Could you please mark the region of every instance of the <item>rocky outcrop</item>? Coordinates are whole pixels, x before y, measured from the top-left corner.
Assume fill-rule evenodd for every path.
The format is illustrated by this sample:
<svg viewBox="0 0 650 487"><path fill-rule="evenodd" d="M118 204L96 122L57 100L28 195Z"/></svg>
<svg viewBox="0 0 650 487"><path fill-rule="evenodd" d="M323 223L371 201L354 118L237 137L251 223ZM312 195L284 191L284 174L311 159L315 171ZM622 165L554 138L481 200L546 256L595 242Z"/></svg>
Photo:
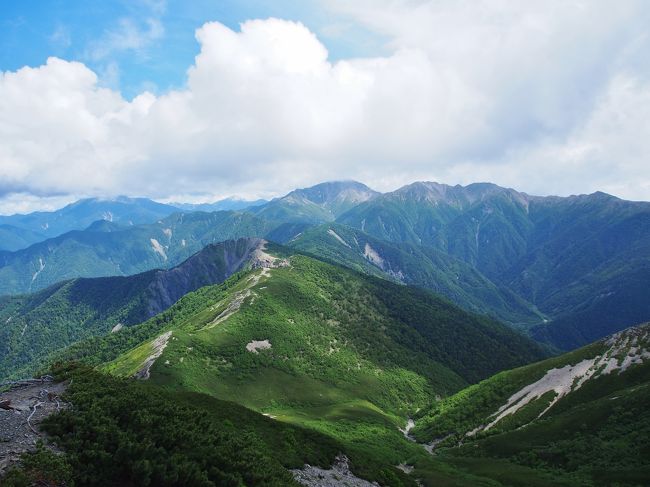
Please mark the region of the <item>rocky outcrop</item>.
<svg viewBox="0 0 650 487"><path fill-rule="evenodd" d="M147 304L145 312L138 321L142 321L167 309L184 295L201 287L223 282L233 274L243 269L250 260L255 251L262 245L263 240L255 238L243 238L236 240L231 240L216 244L209 245L173 269L156 271L145 293Z"/></svg>
<svg viewBox="0 0 650 487"><path fill-rule="evenodd" d="M67 387L66 383L56 383L46 379L44 380L33 380L16 383L8 390L0 393L0 423L0 478L9 467L17 462L22 454L36 449L37 442L42 439L47 447L46 436L39 428L39 423L48 416L62 409L67 408L68 404L61 400L61 396Z"/></svg>
<svg viewBox="0 0 650 487"><path fill-rule="evenodd" d="M161 335L151 342L151 353L145 361L140 369L134 374L134 378L142 380L147 380L150 376L150 370L158 357L159 359L167 345L172 334L171 330Z"/></svg>
<svg viewBox="0 0 650 487"><path fill-rule="evenodd" d="M356 476L350 471L348 458L343 455L339 455L330 469L325 469L318 467L306 465L301 469L292 470L295 480L302 485L312 487L338 487L342 486L355 487L378 487L379 483L366 481Z"/></svg>

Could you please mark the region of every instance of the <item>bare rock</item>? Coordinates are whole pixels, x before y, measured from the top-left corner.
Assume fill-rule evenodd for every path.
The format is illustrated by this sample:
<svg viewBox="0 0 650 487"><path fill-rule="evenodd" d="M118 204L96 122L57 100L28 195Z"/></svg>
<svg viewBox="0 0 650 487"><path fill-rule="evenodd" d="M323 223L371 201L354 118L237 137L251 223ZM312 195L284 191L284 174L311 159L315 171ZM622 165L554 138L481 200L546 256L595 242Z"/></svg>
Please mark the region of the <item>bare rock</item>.
<svg viewBox="0 0 650 487"><path fill-rule="evenodd" d="M0 407L0 477L11 466L18 461L23 453L35 450L37 442L41 440L47 445L47 436L39 429L39 425L47 416L70 406L59 398L67 388L67 383L56 383L49 381L31 381L17 384L7 391L0 393L0 405L4 404L8 407ZM50 445L50 449L55 449Z"/></svg>

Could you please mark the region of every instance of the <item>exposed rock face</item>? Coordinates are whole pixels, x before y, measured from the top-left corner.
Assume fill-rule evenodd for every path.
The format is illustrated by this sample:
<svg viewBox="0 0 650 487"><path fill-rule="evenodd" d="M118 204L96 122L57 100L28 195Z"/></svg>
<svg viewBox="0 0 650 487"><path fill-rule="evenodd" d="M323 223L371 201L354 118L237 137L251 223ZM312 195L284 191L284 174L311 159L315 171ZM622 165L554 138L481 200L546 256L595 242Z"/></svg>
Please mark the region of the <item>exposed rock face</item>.
<svg viewBox="0 0 650 487"><path fill-rule="evenodd" d="M348 458L343 455L339 455L330 469L324 469L317 467L306 465L301 469L292 470L295 480L302 485L313 487L339 487L343 486L352 487L376 487L380 485L375 482L370 482L355 476L350 470Z"/></svg>
<svg viewBox="0 0 650 487"><path fill-rule="evenodd" d="M253 353L258 354L258 350L272 349L272 344L267 340L263 340L259 341L257 340L253 340L246 345L246 350Z"/></svg>
<svg viewBox="0 0 650 487"><path fill-rule="evenodd" d="M587 358L575 364L568 364L562 367L549 369L542 378L524 387L509 398L490 418L490 422L467 433L470 437L481 431L486 431L494 426L505 417L513 414L533 401L552 391L554 396L549 405L539 414L538 418L542 416L552 408L561 398L577 390L589 381L607 374L622 373L633 364L641 364L650 359L650 322L614 334L600 341L607 347L604 352L591 358Z"/></svg>
<svg viewBox="0 0 650 487"><path fill-rule="evenodd" d="M133 377L137 379L146 380L150 378L150 370L157 358L161 356L173 332L169 331L159 336L152 342L151 341L152 352L146 360L141 368Z"/></svg>
<svg viewBox="0 0 650 487"><path fill-rule="evenodd" d="M0 404L4 404L0 409L0 476L26 452L35 450L38 440L46 440L46 435L40 431L38 425L45 418L61 409L69 407L60 398L66 387L66 383L56 383L49 381L33 381L29 383L19 384L4 392L0 393Z"/></svg>
<svg viewBox="0 0 650 487"><path fill-rule="evenodd" d="M236 272L242 269L250 260L256 250L261 247L263 240L255 238L244 238L236 240L231 240L217 244L208 245L204 249L173 269L157 271L146 291L147 301L147 310L145 316L139 317L143 320L164 311L184 295L203 286L222 282Z"/></svg>
<svg viewBox="0 0 650 487"><path fill-rule="evenodd" d="M281 259L267 253L266 250L267 240L260 240L257 246L250 256L250 263L252 268L258 268L269 269L281 267L286 267L290 265L288 259Z"/></svg>

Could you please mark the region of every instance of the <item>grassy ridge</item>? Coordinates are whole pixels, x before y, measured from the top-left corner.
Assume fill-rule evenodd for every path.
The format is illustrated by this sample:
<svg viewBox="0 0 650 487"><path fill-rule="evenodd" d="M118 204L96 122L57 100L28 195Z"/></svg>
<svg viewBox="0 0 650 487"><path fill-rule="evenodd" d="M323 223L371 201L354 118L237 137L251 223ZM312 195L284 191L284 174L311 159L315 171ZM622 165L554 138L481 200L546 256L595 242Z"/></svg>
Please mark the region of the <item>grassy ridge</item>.
<svg viewBox="0 0 650 487"><path fill-rule="evenodd" d="M420 413L413 433L420 441L427 442L452 435L449 443L463 439L464 434L482 424L486 424L486 418L497 410L510 396L524 387L542 378L549 369L577 363L586 358L590 358L605 350L603 343L596 343L570 353L518 368L501 372L477 384L471 386L435 404L429 409ZM502 425L498 424L494 431L498 431Z"/></svg>
<svg viewBox="0 0 650 487"><path fill-rule="evenodd" d="M498 459L508 459L512 462L542 471L560 473L576 485L647 485L650 480L650 423L647 414L647 408L650 403L650 364L635 367L620 381L617 376L599 378L558 403L558 409L550 411L548 415L524 428L507 431L446 452L446 457L479 457L488 462ZM458 465L454 459L450 462Z"/></svg>
<svg viewBox="0 0 650 487"><path fill-rule="evenodd" d="M118 323L125 327L139 323L165 310L185 294L206 285L223 282L226 278L246 265L251 251L259 242L255 239L240 239L209 245L173 269L165 270L154 270L126 277L108 277L67 281L30 295L0 298L0 379L10 376L29 376L47 355L88 337L104 335L112 330Z"/></svg>
<svg viewBox="0 0 650 487"><path fill-rule="evenodd" d="M373 460L357 464L357 473L369 479L393 478L384 484L395 486L403 474L392 466L408 461L437 478L456 479L474 485L456 469L435 463L421 446L407 440L399 430L406 422L407 416L435 401L438 395L447 395L492 372L543 355L535 345L498 323L465 312L429 292L397 285L299 255L290 256L290 266L239 274L220 286L209 287L190 294L158 318L140 326L149 328L148 342L165 331L173 332L165 350L152 366L150 382L171 391L190 390L230 400L274 417L278 421L303 426L335 439L356 459L368 454ZM149 344L143 343L104 365L106 371L130 376L141 365ZM241 308L224 320L217 319L241 296ZM245 347L256 341L269 343L271 348L250 351ZM287 251L274 247L275 253Z"/></svg>

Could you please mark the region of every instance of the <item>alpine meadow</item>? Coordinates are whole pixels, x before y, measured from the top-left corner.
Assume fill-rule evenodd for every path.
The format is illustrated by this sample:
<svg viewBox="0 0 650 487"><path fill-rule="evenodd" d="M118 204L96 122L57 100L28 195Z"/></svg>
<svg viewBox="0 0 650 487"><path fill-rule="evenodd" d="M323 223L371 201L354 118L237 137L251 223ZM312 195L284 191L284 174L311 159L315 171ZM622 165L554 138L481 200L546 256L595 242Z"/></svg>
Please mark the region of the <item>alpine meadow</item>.
<svg viewBox="0 0 650 487"><path fill-rule="evenodd" d="M440 487L650 486L650 46L650 4L641 0L583 1L309 0L302 2L247 0L147 0L94 2L45 0L0 7L0 487Z"/></svg>

